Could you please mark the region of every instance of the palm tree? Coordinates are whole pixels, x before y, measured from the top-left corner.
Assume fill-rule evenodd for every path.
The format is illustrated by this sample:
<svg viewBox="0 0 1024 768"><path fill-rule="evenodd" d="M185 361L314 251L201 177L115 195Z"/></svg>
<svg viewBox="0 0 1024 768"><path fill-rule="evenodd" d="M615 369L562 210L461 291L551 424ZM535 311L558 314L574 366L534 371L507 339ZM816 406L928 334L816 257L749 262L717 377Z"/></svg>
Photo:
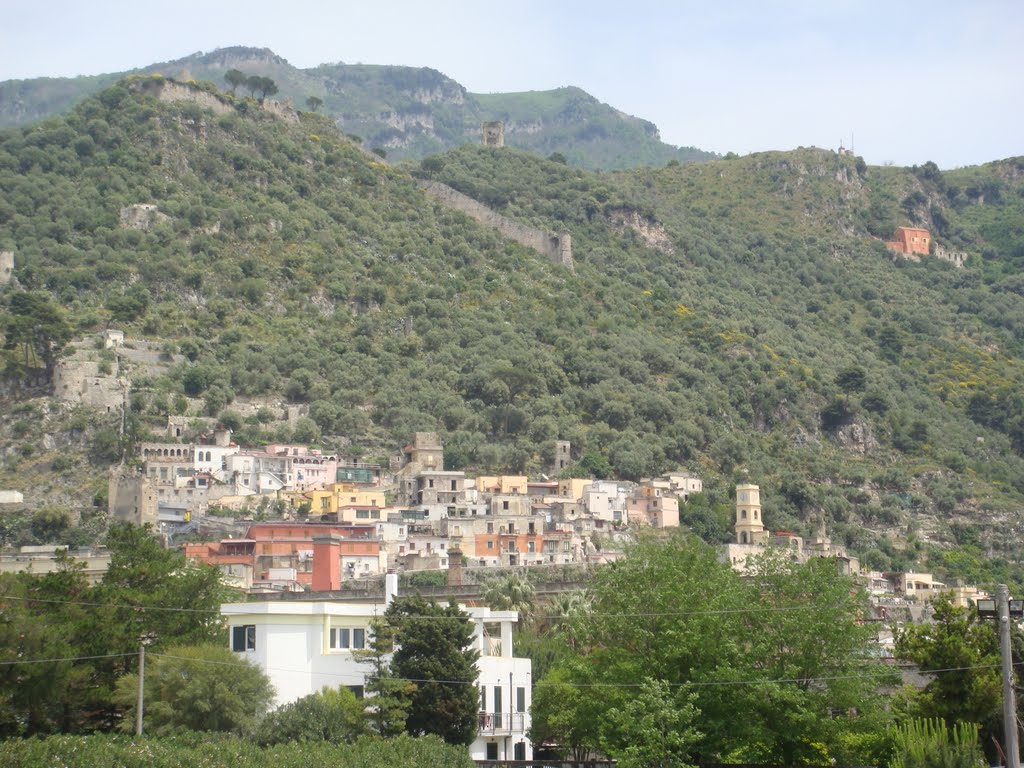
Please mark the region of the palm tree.
<svg viewBox="0 0 1024 768"><path fill-rule="evenodd" d="M585 590L575 590L559 594L548 607L545 619L549 631L553 634L562 638L571 650L577 650L580 644L581 634L580 622L589 614L592 606L590 597Z"/></svg>
<svg viewBox="0 0 1024 768"><path fill-rule="evenodd" d="M532 615L536 590L526 577L513 573L506 576L488 580L485 584L482 594L482 599L492 610L514 610L519 612L521 618L525 621Z"/></svg>

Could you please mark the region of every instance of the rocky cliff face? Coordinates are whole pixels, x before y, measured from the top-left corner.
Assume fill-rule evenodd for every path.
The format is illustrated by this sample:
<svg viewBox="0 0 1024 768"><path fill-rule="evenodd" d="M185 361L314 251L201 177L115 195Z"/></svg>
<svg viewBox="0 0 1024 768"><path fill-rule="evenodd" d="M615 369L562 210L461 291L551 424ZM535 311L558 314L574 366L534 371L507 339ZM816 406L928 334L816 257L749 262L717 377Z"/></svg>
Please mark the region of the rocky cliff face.
<svg viewBox="0 0 1024 768"><path fill-rule="evenodd" d="M668 255L674 255L675 248L670 237L664 227L658 222L643 216L639 212L631 210L617 210L609 213L609 221L613 228L621 232L627 230L635 232L648 247L654 248Z"/></svg>

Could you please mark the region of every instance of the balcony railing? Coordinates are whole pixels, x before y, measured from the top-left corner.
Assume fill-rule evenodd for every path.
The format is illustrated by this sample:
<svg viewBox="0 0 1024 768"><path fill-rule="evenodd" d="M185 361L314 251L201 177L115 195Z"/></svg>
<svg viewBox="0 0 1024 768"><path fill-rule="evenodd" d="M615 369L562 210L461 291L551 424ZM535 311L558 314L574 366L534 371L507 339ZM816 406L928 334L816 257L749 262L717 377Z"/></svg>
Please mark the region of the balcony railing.
<svg viewBox="0 0 1024 768"><path fill-rule="evenodd" d="M526 715L522 713L498 712L478 712L478 734L483 735L518 733L524 733L526 729L525 719Z"/></svg>

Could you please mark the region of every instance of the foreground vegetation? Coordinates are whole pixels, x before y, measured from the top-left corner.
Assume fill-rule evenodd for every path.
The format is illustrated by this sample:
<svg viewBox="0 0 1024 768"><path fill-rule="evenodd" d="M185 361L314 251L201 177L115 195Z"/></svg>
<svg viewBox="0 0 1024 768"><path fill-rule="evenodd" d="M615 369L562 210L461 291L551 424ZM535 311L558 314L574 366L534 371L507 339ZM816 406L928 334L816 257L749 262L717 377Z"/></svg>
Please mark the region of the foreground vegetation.
<svg viewBox="0 0 1024 768"><path fill-rule="evenodd" d="M312 765L332 765L344 768L391 768L396 765L414 768L471 768L473 763L464 747L448 745L436 737L383 739L365 738L350 744L319 742L297 742L263 748L251 740L235 737L202 736L194 734L170 738L135 738L111 735L71 736L52 736L48 738L0 741L0 762L25 768L48 768L56 765L79 768L179 768L184 765L202 768L308 768Z"/></svg>

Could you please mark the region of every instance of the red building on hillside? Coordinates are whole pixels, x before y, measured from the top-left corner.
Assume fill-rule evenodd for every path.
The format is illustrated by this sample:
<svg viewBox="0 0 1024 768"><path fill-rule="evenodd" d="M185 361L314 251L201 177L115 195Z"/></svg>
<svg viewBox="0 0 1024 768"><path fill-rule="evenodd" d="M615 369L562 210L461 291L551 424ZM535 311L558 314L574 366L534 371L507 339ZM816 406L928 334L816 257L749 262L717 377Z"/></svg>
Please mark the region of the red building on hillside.
<svg viewBox="0 0 1024 768"><path fill-rule="evenodd" d="M886 242L886 246L892 250L899 252L905 255L929 255L931 240L929 231L925 229L905 227L898 227L894 233L893 239Z"/></svg>

